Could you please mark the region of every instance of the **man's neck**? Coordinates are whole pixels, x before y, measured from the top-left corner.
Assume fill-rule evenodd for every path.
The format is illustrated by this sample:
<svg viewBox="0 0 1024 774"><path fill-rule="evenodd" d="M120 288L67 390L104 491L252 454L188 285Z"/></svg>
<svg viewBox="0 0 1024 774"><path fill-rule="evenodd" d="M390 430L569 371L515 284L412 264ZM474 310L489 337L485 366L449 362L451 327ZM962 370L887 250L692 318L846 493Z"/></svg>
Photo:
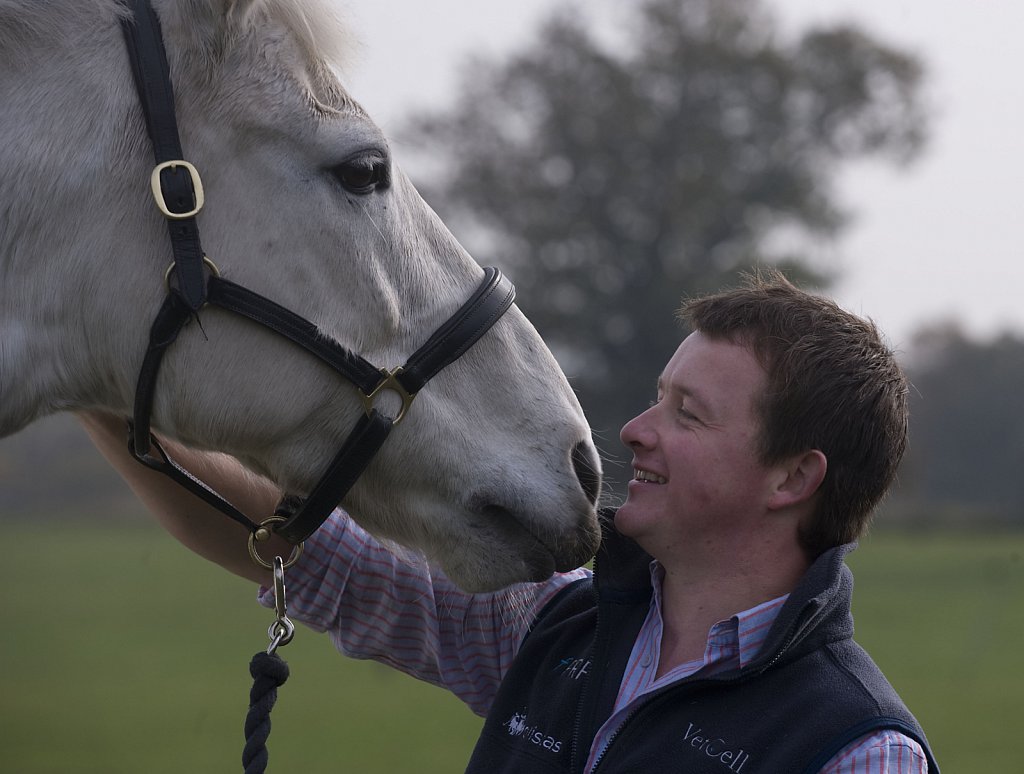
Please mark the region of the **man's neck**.
<svg viewBox="0 0 1024 774"><path fill-rule="evenodd" d="M737 561L710 563L697 569L692 563L674 566L663 562L662 605L663 632L658 677L682 663L703 658L706 648L708 632L713 625L732 616L790 592L796 586L809 564L801 552L766 552Z"/></svg>

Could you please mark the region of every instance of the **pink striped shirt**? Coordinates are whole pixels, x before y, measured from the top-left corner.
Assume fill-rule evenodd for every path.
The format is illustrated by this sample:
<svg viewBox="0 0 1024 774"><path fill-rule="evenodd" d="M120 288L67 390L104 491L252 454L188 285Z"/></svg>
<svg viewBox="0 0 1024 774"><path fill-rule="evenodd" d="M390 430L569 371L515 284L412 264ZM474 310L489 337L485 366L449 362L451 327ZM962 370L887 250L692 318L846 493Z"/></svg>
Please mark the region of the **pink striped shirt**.
<svg viewBox="0 0 1024 774"><path fill-rule="evenodd" d="M560 574L541 584L521 584L490 594L463 593L442 574L415 556L407 556L380 544L340 512L335 512L307 542L301 560L286 572L289 616L327 634L339 651L349 657L375 660L451 691L479 715L485 715L535 615L562 587L589 574L586 569ZM589 770L632 707L651 691L699 671L708 674L748 663L757 653L786 597L771 600L718 623L710 629L704 658L680 665L659 679L655 679L662 635L660 566L652 564L654 600L629 658L613 713L595 737L590 751ZM886 731L867 735L845 747L821 770L821 774L927 774L927 761L918 743L901 734ZM273 592L261 588L260 603L273 608Z"/></svg>

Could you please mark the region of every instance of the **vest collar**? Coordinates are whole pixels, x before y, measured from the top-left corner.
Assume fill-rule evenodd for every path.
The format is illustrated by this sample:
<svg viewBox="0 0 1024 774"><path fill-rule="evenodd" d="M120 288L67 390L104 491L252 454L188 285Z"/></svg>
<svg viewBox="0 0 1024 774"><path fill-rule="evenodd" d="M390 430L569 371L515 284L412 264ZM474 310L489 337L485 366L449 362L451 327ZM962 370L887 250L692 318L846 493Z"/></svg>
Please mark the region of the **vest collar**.
<svg viewBox="0 0 1024 774"><path fill-rule="evenodd" d="M853 618L849 612L854 578L844 561L845 556L857 547L857 543L848 543L825 551L813 562L791 593L775 621L756 659L744 669L761 671L783 659L797 656L827 641L852 638L853 634ZM594 562L594 584L600 601L616 604L648 604L652 594L650 564L653 559L635 541L618 533L613 526L614 509L603 509L600 515L604 534L600 548Z"/></svg>

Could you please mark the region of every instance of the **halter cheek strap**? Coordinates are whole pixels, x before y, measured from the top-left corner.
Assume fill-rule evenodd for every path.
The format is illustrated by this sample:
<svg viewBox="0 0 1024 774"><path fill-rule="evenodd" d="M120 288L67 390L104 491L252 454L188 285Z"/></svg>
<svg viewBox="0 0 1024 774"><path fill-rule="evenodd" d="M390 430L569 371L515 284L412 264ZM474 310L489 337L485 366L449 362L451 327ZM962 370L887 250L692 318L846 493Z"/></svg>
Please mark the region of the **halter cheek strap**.
<svg viewBox="0 0 1024 774"><path fill-rule="evenodd" d="M275 531L296 545L317 529L359 478L395 426L404 416L416 394L439 372L463 355L514 304L514 286L495 268L487 268L476 292L400 367L390 370L376 367L361 356L324 337L310 321L267 298L220 276L201 248L196 218L205 197L196 167L184 160L175 117L173 92L158 20L148 0L130 0L133 16L121 22L156 162L151 185L158 208L167 219L174 261L168 273L168 292L150 328L149 339L138 377L132 419L129 423L129 450L138 461L162 473L256 534L260 526L209 486L175 463L151 434L151 416L159 372L164 355L190 320L197 319L199 310L208 303L258 323L306 350L353 384L360 393L365 411L307 498L286 497L279 508ZM382 414L375 406L376 395L389 389L401 395L403 408L393 417Z"/></svg>
<svg viewBox="0 0 1024 774"><path fill-rule="evenodd" d="M151 186L157 205L166 218L174 257L175 291L194 314L206 301L204 257L195 216L201 210L204 196L199 176L195 168L184 159L175 117L173 92L159 22L148 0L130 2L133 18L123 20L122 24L134 80L142 106L157 165L151 176Z"/></svg>

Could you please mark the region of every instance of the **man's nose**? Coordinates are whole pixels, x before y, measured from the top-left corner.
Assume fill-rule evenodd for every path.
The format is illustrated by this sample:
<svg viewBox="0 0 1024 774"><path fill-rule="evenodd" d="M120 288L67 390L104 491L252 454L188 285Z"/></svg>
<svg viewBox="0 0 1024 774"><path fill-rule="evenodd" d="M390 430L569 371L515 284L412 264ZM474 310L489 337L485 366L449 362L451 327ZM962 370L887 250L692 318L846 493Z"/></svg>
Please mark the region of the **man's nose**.
<svg viewBox="0 0 1024 774"><path fill-rule="evenodd" d="M653 441L653 431L648 417L655 407L654 405L626 423L620 431L620 439L626 447L643 446L650 446Z"/></svg>

